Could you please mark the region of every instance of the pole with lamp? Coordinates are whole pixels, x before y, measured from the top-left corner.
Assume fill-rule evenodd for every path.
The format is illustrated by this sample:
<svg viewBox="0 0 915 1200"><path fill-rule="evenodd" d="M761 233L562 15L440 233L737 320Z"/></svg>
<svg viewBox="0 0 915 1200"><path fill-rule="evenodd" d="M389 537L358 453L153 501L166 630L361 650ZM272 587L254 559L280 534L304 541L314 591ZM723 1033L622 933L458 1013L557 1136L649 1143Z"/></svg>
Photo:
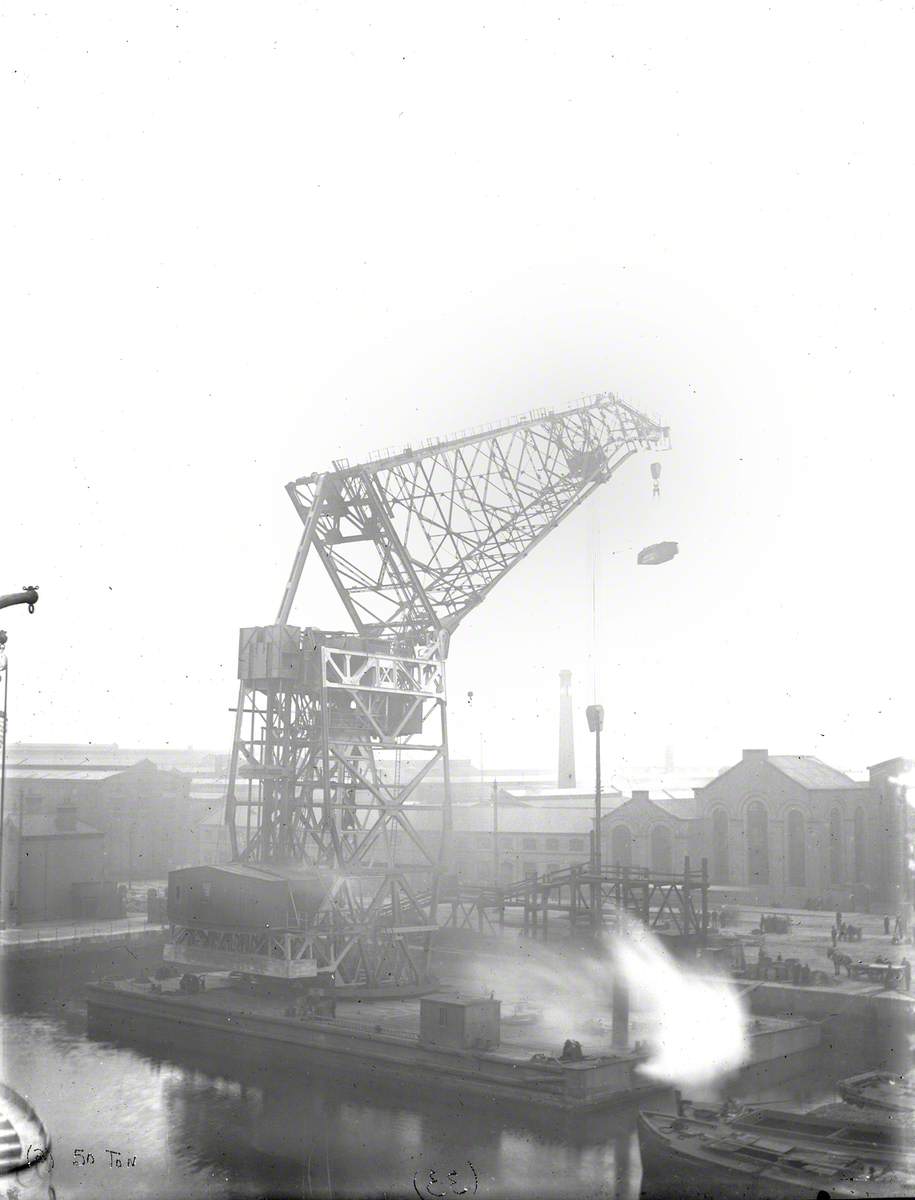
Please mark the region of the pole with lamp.
<svg viewBox="0 0 915 1200"><path fill-rule="evenodd" d="M493 860L493 886L498 889L501 883L499 865L498 832L498 780L493 780L491 791L492 807Z"/></svg>
<svg viewBox="0 0 915 1200"><path fill-rule="evenodd" d="M2 888L2 876L5 823L5 788L7 745L8 676L8 662L6 652L7 634L5 630L0 630L0 672L3 678L3 709L0 721L0 733L2 733L2 751L0 751L0 929L6 928L4 894Z"/></svg>
<svg viewBox="0 0 915 1200"><path fill-rule="evenodd" d="M900 910L903 917L903 931L908 931L915 917L915 898L912 893L912 846L910 842L909 823L909 804L908 795L909 789L915 781L915 772L910 761L903 776L894 781L899 796L902 863L901 865Z"/></svg>
<svg viewBox="0 0 915 1200"><path fill-rule="evenodd" d="M602 927L602 905L601 884L602 878L601 813L601 766L600 737L603 727L604 711L602 706L594 704L586 707L586 714L589 731L595 734L595 777L594 822L591 850L591 870L593 880L591 886L591 907L592 927L596 935Z"/></svg>
<svg viewBox="0 0 915 1200"><path fill-rule="evenodd" d="M604 712L602 706L595 704L586 708L589 729L595 736L595 795L594 828L592 835L592 863L591 907L593 935L596 941L602 931L603 924L602 901L602 855L601 832L602 813L601 794L601 757L600 736L603 728ZM628 984L621 971L615 970L612 991L612 1043L616 1049L622 1051L628 1047L630 998ZM671 561L679 552L678 542L668 541L645 546L637 555L637 565L642 566L655 566ZM651 472L656 486L660 473L660 466ZM625 909L625 895L621 906Z"/></svg>
<svg viewBox="0 0 915 1200"><path fill-rule="evenodd" d="M597 878L598 882L592 885L591 895L592 925L595 930L599 929L602 923L600 895L600 881L602 865L601 840L601 781L600 736L603 725L603 707L594 703L586 708L589 730L595 734L595 805L594 828L592 833L591 864L592 872ZM641 566L653 566L668 562L679 553L678 542L668 541L653 544L642 549L637 556L637 564ZM651 471L656 484L660 474L659 464L653 464L659 469Z"/></svg>
<svg viewBox="0 0 915 1200"><path fill-rule="evenodd" d="M2 746L0 753L0 929L4 928L6 923L2 872L3 873L5 827L5 791L8 726L8 663L6 651L7 633L0 629L0 671L3 677ZM39 599L37 587L27 586L20 592L0 596L0 609L12 606L26 604L31 615Z"/></svg>

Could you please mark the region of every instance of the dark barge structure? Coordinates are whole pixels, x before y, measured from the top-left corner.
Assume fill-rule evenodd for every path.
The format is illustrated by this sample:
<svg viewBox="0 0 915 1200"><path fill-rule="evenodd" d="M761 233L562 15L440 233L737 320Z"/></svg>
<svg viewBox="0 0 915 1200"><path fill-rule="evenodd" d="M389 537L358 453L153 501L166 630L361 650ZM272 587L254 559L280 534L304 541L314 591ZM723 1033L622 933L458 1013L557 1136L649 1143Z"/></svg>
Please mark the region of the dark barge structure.
<svg viewBox="0 0 915 1200"><path fill-rule="evenodd" d="M553 1048L525 1030L508 1042L501 1039L498 999L441 992L414 999L399 997L393 1000L333 999L331 1011L321 1012L321 1001L305 1008L288 1004L288 998L233 977L207 974L202 991L184 991L177 979L148 982L133 980L92 984L87 991L91 1033L128 1040L135 1036L174 1048L189 1044L217 1048L229 1053L259 1047L280 1052L287 1061L311 1062L416 1086L454 1089L487 1099L583 1113L666 1090L635 1073L644 1055L626 1051L557 1057Z"/></svg>

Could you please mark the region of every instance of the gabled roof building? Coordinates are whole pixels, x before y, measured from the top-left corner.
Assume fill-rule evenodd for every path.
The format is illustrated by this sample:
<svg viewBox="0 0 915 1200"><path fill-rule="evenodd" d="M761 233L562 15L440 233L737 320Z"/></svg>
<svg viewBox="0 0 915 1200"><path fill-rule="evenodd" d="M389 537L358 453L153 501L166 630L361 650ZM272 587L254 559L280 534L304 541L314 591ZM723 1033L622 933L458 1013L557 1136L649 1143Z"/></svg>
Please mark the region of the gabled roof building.
<svg viewBox="0 0 915 1200"><path fill-rule="evenodd" d="M870 768L868 781L858 780L811 755L770 755L766 749L746 749L738 762L695 790L692 799L635 790L630 801L616 807L602 819L602 845L605 862L651 867L654 871L681 870L686 853L695 867L706 858L712 883L741 894L746 903L802 905L817 898L827 907L860 912L876 905L900 912L906 903L909 809L904 786L896 782L912 768L910 760L896 758Z"/></svg>

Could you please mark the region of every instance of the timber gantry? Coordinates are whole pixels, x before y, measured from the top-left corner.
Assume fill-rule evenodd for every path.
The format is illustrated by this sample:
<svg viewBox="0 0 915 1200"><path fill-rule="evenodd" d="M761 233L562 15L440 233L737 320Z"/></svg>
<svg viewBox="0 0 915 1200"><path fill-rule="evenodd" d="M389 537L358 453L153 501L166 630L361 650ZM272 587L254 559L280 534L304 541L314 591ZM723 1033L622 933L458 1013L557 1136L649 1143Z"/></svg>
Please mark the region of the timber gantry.
<svg viewBox="0 0 915 1200"><path fill-rule="evenodd" d="M635 919L654 932L664 931L700 946L706 941L708 930L708 875L706 859L697 871L686 857L683 872L676 874L657 873L647 868L604 865L598 874L590 865L576 865L528 878L506 889L462 884L441 900L452 908L442 926L495 933L504 926L506 910L522 910L524 935L547 940L550 914L566 915L571 925L591 922L591 898L599 889L601 909L600 926L608 919L609 928L619 928L621 919Z"/></svg>

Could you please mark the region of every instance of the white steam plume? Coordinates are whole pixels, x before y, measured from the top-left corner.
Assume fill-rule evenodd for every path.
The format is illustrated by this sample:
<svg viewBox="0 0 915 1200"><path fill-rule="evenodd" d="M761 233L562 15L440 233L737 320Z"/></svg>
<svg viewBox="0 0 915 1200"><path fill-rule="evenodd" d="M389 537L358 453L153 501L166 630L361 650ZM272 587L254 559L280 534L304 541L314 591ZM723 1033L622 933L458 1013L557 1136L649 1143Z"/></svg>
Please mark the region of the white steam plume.
<svg viewBox="0 0 915 1200"><path fill-rule="evenodd" d="M503 1016L510 1014L514 1002L522 1001L537 1007L542 1015L537 1027L537 1039L550 1038L557 1053L566 1038L579 1039L586 1053L594 1053L598 1037L605 1045L609 1038L614 978L620 973L629 986L632 1015L630 1042L645 1041L650 1055L640 1069L649 1076L679 1086L701 1086L740 1066L748 1054L746 1016L732 984L726 977L700 977L671 958L658 940L640 925L633 925L628 935L606 937L601 955L593 958L532 942L525 942L521 958L476 959L463 979L472 987L494 992L503 1002ZM601 1022L602 1035L595 1030L595 1017ZM523 1039L523 1031L513 1031L513 1036Z"/></svg>
<svg viewBox="0 0 915 1200"><path fill-rule="evenodd" d="M685 969L672 959L656 939L644 929L634 927L627 936L618 937L615 943L615 961L640 1005L649 1016L653 1031L649 1037L650 1057L639 1069L648 1076L679 1086L695 1087L707 1084L737 1068L747 1059L748 1045L745 1014L733 986L723 977L701 977Z"/></svg>

